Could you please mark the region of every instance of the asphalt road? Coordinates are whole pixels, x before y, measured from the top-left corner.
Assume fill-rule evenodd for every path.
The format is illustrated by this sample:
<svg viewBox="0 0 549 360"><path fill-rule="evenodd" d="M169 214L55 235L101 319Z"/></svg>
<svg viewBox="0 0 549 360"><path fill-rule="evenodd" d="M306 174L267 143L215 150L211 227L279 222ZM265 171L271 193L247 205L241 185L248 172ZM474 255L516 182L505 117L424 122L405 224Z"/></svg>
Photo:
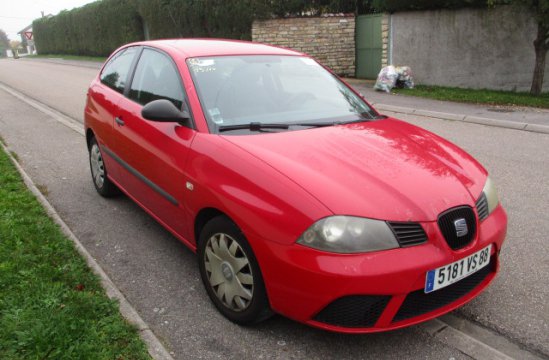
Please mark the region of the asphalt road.
<svg viewBox="0 0 549 360"><path fill-rule="evenodd" d="M137 206L125 197L107 201L97 195L90 180L86 150L83 137L33 108L0 90L0 134L19 158L24 168L47 193L47 198L136 309L177 358L294 358L298 359L381 358L467 358L464 354L429 335L418 326L388 333L356 336L334 334L310 328L277 316L256 327L239 327L223 319L211 304L201 284L194 254L183 246ZM545 235L549 232L549 216L546 211L549 200L548 180L549 172L549 135L465 123L406 116L399 116L441 135L462 146L486 166L496 183L510 220L507 241L502 252L502 272L487 291L455 313L497 332L526 348L549 357L549 246ZM0 81L76 119L81 121L86 88L97 70L86 68L39 62L1 60L0 65Z"/></svg>
<svg viewBox="0 0 549 360"><path fill-rule="evenodd" d="M23 59L19 60L5 59L0 62L0 82L10 86L31 97L36 99L65 114L83 123L83 114L86 98L86 92L94 76L97 74L98 70L92 68L77 66L63 65L51 62L27 60Z"/></svg>

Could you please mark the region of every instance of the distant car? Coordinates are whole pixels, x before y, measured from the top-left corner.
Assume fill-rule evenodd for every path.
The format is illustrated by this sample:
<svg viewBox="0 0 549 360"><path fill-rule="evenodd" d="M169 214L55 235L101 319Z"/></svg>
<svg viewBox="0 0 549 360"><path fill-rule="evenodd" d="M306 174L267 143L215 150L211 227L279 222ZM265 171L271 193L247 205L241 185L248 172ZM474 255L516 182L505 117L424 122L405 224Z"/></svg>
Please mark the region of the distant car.
<svg viewBox="0 0 549 360"><path fill-rule="evenodd" d="M486 170L465 151L429 131L379 114L358 94L312 58L294 51L250 42L211 40L162 40L128 44L113 53L89 88L85 113L85 128L93 183L99 194L108 197L123 191L197 255L199 268L207 293L219 311L235 323L248 324L268 318L273 312L316 327L341 332L374 332L404 327L439 316L463 305L481 293L495 277L499 266L499 253L506 234L507 218Z"/></svg>

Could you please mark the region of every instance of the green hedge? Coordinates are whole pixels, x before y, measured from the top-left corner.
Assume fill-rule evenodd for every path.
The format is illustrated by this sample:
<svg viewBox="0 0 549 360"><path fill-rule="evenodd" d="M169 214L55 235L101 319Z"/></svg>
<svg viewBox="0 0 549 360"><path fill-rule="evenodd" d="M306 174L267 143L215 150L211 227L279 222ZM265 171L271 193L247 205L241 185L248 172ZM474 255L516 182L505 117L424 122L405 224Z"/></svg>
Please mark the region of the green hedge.
<svg viewBox="0 0 549 360"><path fill-rule="evenodd" d="M43 54L68 54L94 56L106 56L122 44L143 39L143 25L133 0L105 0L92 3L70 11L64 11L57 15L49 18L41 18L33 22L33 29L37 50Z"/></svg>
<svg viewBox="0 0 549 360"><path fill-rule="evenodd" d="M360 13L369 11L371 1L367 0L293 0L274 0L269 2L270 11L276 16L280 17L289 16L312 16L330 13Z"/></svg>
<svg viewBox="0 0 549 360"><path fill-rule="evenodd" d="M372 0L372 7L377 11L382 12L386 11L390 12L414 10L450 9L454 9L468 7L487 7L487 0Z"/></svg>
<svg viewBox="0 0 549 360"><path fill-rule="evenodd" d="M362 14L374 12L386 12L434 9L453 9L467 7L486 7L489 0L273 0L268 2L270 7L270 11L276 16L305 16L318 15L326 13L351 13ZM505 2L509 0L492 0L492 2Z"/></svg>
<svg viewBox="0 0 549 360"><path fill-rule="evenodd" d="M251 39L251 24L255 18L265 18L271 13L269 1L263 0L103 0L69 11L65 11L55 16L34 21L33 29L38 52L45 54L71 54L95 56L106 56L119 46L129 42L141 40L145 38L208 37L243 39Z"/></svg>
<svg viewBox="0 0 549 360"><path fill-rule="evenodd" d="M55 16L34 21L33 28L37 49L41 54L68 54L94 56L106 56L122 44L147 38L208 37L242 39L251 39L251 26L254 19L263 19L275 16L310 16L328 13L355 13L360 14L375 12L468 7L469 6L486 6L488 0L101 0L70 11L64 11Z"/></svg>
<svg viewBox="0 0 549 360"><path fill-rule="evenodd" d="M251 39L251 24L255 18L265 17L269 10L265 0L154 0L137 0L138 11L146 24L150 38L197 37L210 37L240 39Z"/></svg>

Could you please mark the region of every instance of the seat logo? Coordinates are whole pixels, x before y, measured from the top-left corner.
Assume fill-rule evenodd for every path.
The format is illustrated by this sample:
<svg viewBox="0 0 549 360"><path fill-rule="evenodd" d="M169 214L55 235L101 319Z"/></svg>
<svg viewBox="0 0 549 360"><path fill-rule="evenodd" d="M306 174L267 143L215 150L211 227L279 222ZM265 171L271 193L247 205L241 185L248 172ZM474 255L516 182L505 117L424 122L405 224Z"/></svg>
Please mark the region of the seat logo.
<svg viewBox="0 0 549 360"><path fill-rule="evenodd" d="M457 237L462 237L468 234L468 228L466 220L464 218L460 218L454 221L454 225L456 232Z"/></svg>

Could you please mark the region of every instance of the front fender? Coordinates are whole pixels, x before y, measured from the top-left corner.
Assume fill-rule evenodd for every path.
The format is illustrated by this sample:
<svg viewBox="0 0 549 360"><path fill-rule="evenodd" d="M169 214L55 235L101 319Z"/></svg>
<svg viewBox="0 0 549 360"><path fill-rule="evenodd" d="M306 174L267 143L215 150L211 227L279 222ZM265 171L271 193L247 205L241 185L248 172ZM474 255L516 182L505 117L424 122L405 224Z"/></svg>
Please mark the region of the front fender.
<svg viewBox="0 0 549 360"><path fill-rule="evenodd" d="M226 214L238 225L254 248L254 239L262 238L282 244L292 244L315 220L332 214L323 204L290 179L262 161L218 135L198 133L193 143L186 167L186 172L193 187L186 202L193 220L202 208L214 208Z"/></svg>

